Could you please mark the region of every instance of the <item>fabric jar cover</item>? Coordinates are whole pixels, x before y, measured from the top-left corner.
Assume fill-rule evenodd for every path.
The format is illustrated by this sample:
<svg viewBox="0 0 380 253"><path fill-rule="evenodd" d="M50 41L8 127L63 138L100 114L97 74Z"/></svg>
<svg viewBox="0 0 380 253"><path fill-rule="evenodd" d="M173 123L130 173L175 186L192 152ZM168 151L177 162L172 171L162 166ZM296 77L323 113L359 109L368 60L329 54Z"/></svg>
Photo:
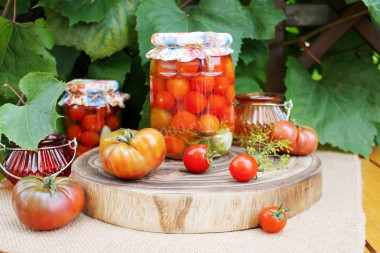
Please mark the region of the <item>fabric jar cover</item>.
<svg viewBox="0 0 380 253"><path fill-rule="evenodd" d="M124 101L129 99L130 95L126 93L118 92L119 84L116 80L104 80L82 79L74 79L66 84L67 86L66 92L64 96L58 104L62 106L62 105L66 104L69 106L76 104L76 105L93 106L102 106L109 105L114 107L118 106L122 108L124 107Z"/></svg>
<svg viewBox="0 0 380 253"><path fill-rule="evenodd" d="M233 51L230 47L232 40L232 36L227 33L203 32L191 32L187 33L156 33L151 36L151 41L155 48L149 51L145 56L148 58L167 61L174 60L178 60L182 62L188 62L196 58L201 59L213 56L222 56L231 54Z"/></svg>

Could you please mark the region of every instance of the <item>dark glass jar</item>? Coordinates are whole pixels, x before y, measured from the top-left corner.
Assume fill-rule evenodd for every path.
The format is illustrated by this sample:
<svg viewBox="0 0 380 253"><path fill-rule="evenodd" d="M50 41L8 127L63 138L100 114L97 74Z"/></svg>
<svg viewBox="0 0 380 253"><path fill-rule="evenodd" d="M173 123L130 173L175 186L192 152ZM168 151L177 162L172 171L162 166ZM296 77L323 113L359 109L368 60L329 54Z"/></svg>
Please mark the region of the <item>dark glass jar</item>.
<svg viewBox="0 0 380 253"><path fill-rule="evenodd" d="M57 175L62 176L69 176L71 172L71 164L76 146L72 142L68 142L63 134L57 133L52 133L39 143L38 148L38 152L23 149L13 143L10 147L5 147L9 152L3 163L2 168L4 176L14 184L21 178L30 175L46 176L56 173L65 168L62 172Z"/></svg>
<svg viewBox="0 0 380 253"><path fill-rule="evenodd" d="M259 92L255 93L251 93L237 94L235 99L239 102L235 106L235 130L234 135L235 137L242 136L248 136L250 132L256 129L266 129L270 128L272 124L282 120L287 120L287 111L285 107L283 94L271 92Z"/></svg>

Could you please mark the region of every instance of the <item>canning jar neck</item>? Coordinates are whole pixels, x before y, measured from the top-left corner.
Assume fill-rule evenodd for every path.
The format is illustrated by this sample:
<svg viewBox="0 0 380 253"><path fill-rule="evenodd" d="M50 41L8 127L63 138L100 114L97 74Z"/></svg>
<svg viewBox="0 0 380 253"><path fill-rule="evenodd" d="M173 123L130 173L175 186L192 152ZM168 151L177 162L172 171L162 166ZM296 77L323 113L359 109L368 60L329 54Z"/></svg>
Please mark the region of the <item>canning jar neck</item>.
<svg viewBox="0 0 380 253"><path fill-rule="evenodd" d="M283 102L283 98L284 98L283 94L274 92L257 92L253 93L249 93L237 94L236 96L236 100L241 104L280 104Z"/></svg>

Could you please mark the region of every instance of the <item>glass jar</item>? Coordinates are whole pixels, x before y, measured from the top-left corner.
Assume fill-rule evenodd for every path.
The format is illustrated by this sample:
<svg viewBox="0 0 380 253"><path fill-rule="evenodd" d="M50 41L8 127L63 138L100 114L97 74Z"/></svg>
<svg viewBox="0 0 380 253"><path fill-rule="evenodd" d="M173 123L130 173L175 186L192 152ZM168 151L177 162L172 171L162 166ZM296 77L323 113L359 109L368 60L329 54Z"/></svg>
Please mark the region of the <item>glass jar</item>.
<svg viewBox="0 0 380 253"><path fill-rule="evenodd" d="M75 154L76 142L68 142L63 134L57 133L52 133L39 143L38 148L38 152L23 149L12 143L10 147L8 147L2 144L4 150L8 150L9 152L1 167L4 175L9 180L14 184L21 178L30 175L47 176L59 172L58 176L69 176L71 172L71 163Z"/></svg>
<svg viewBox="0 0 380 253"><path fill-rule="evenodd" d="M67 83L67 87L65 95L59 103L63 108L66 133L68 140L76 139L78 143L77 156L79 156L90 149L98 146L102 136L120 128L120 115L119 108L124 107L124 100L128 99L129 95L118 91L119 85L117 81L111 80L75 79Z"/></svg>
<svg viewBox="0 0 380 253"><path fill-rule="evenodd" d="M291 101L284 103L284 98L283 94L272 92L259 92L255 93L249 93L237 94L236 97L238 103L235 107L235 130L234 135L237 139L240 136L248 136L251 131L257 129L269 129L273 123L283 120L288 120L290 110L292 106Z"/></svg>
<svg viewBox="0 0 380 253"><path fill-rule="evenodd" d="M231 35L223 33L203 32L195 32L191 33L162 33L154 34L151 39L152 43L157 47L147 53L147 58L152 58L150 66L150 94L151 126L161 131L165 138L167 149L167 158L181 159L188 146L198 143L210 144L212 150L222 155L226 154L231 146L234 123L235 73L232 59L230 54L234 51L229 47L232 40Z"/></svg>

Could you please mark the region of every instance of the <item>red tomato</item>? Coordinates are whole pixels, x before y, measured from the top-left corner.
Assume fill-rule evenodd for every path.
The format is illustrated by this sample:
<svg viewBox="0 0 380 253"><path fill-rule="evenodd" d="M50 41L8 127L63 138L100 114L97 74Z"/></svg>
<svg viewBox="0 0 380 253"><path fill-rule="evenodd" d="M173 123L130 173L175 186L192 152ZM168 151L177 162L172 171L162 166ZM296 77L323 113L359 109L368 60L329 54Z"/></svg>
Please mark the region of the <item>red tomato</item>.
<svg viewBox="0 0 380 253"><path fill-rule="evenodd" d="M218 117L220 121L221 122L225 123L230 129L234 128L234 105L230 105L230 106L225 107L221 116L219 117Z"/></svg>
<svg viewBox="0 0 380 253"><path fill-rule="evenodd" d="M85 201L85 198L83 190L79 183L67 177L57 177L53 179L56 186L56 191L54 191L47 179L40 176L28 176L19 180L17 184L14 187L12 193L12 203L13 209L20 222L30 228L38 230L52 230L64 226L77 217L83 209Z"/></svg>
<svg viewBox="0 0 380 253"><path fill-rule="evenodd" d="M97 114L91 114L85 116L82 122L82 127L87 130L90 131L97 131L95 132L101 131L103 127L105 124L104 118L100 116Z"/></svg>
<svg viewBox="0 0 380 253"><path fill-rule="evenodd" d="M292 150L288 151L284 150L281 152L288 153L294 155L307 155L313 152L317 149L318 145L318 136L316 132L309 126L303 125L298 128L292 123L288 121L280 121L272 126L271 133L271 137L275 140L288 140L292 143L289 145Z"/></svg>
<svg viewBox="0 0 380 253"><path fill-rule="evenodd" d="M174 136L167 135L165 136L164 137L167 150L167 153L175 154L177 155L182 153L185 147L185 143L181 138Z"/></svg>
<svg viewBox="0 0 380 253"><path fill-rule="evenodd" d="M247 182L249 181L257 175L258 169L258 165L255 158L253 156L246 154L241 154L237 156L230 162L229 169L229 170L233 178L241 182Z"/></svg>
<svg viewBox="0 0 380 253"><path fill-rule="evenodd" d="M99 143L99 136L96 132L90 131L86 131L82 133L81 138L81 142L85 145L91 148L97 146Z"/></svg>
<svg viewBox="0 0 380 253"><path fill-rule="evenodd" d="M91 148L86 146L82 145L79 144L76 151L76 157L78 157L84 153L90 150L91 150Z"/></svg>
<svg viewBox="0 0 380 253"><path fill-rule="evenodd" d="M197 117L193 114L189 112L185 111L180 111L174 115L171 125L174 130L181 130L190 131L196 128L196 125Z"/></svg>
<svg viewBox="0 0 380 253"><path fill-rule="evenodd" d="M85 117L86 113L85 109L81 106L75 105L71 106L70 107L69 112L72 119L76 121L80 121Z"/></svg>
<svg viewBox="0 0 380 253"><path fill-rule="evenodd" d="M197 121L197 128L201 133L208 134L215 133L219 128L220 124L219 119L215 116L211 114L205 114L201 116L200 116Z"/></svg>
<svg viewBox="0 0 380 253"><path fill-rule="evenodd" d="M160 91L156 96L156 105L161 108L165 110L168 110L173 107L173 106L175 102L174 96L169 92L165 91Z"/></svg>
<svg viewBox="0 0 380 253"><path fill-rule="evenodd" d="M235 78L235 74L234 70L233 61L231 57L229 56L224 56L223 62L224 64L224 70L223 75L227 77L230 81L230 82L234 83Z"/></svg>
<svg viewBox="0 0 380 253"><path fill-rule="evenodd" d="M190 91L190 92L186 94L183 101L184 103L184 107L186 111L190 112L195 114L201 112L205 109L207 104L207 100L205 96L202 93L194 91Z"/></svg>
<svg viewBox="0 0 380 253"><path fill-rule="evenodd" d="M207 100L208 100L209 108L209 112L214 115L219 116L223 114L223 112L227 105L227 101L225 97L224 96L213 94L215 95L210 95Z"/></svg>
<svg viewBox="0 0 380 253"><path fill-rule="evenodd" d="M189 80L188 80L184 78L174 78L167 81L167 89L174 97L174 98L178 99L183 97L189 92L190 88Z"/></svg>
<svg viewBox="0 0 380 253"><path fill-rule="evenodd" d="M101 117L105 118L109 117L115 113L115 109L113 107L109 106L110 107L104 106L96 108L96 114L97 114Z"/></svg>
<svg viewBox="0 0 380 253"><path fill-rule="evenodd" d="M216 94L223 95L227 92L229 85L229 79L227 77L221 76L219 77L215 77L215 81L214 92Z"/></svg>
<svg viewBox="0 0 380 253"><path fill-rule="evenodd" d="M194 60L187 62L183 62L177 61L176 64L176 69L180 74L185 75L190 75L195 73L198 71L200 64L199 59L194 59Z"/></svg>
<svg viewBox="0 0 380 253"><path fill-rule="evenodd" d="M67 132L67 137L69 140L73 140L75 137L77 141L79 141L82 133L82 129L77 125L69 125L67 128L66 134Z"/></svg>
<svg viewBox="0 0 380 253"><path fill-rule="evenodd" d="M188 170L195 173L201 173L207 170L210 166L208 159L207 148L207 146L203 144L197 144L192 146L191 146L185 151L183 159L184 165L186 168Z"/></svg>
<svg viewBox="0 0 380 253"><path fill-rule="evenodd" d="M157 169L161 165L165 158L166 152L165 140L161 133L157 130L152 128L146 128L139 131L128 129L122 129L112 132L104 137L100 142L99 151L105 170L112 175L124 179L136 179L144 176L153 170Z"/></svg>
<svg viewBox="0 0 380 253"><path fill-rule="evenodd" d="M115 131L119 129L120 128L120 124L119 117L117 115L113 115L107 118L106 119L106 125L112 130L110 131Z"/></svg>
<svg viewBox="0 0 380 253"><path fill-rule="evenodd" d="M158 60L156 67L157 73L161 78L167 78L165 79L172 78L176 75L176 65L175 61L168 61Z"/></svg>
<svg viewBox="0 0 380 253"><path fill-rule="evenodd" d="M157 94L158 92L166 90L166 83L165 79L153 77L150 82L150 87L154 94Z"/></svg>
<svg viewBox="0 0 380 253"><path fill-rule="evenodd" d="M233 85L229 85L225 95L227 100L228 105L229 104L233 104L235 100L235 85L231 84Z"/></svg>
<svg viewBox="0 0 380 253"><path fill-rule="evenodd" d="M157 108L153 108L150 113L151 121L151 127L156 129L160 130L169 126L170 126L172 119L172 118L171 114L167 111L156 107Z"/></svg>
<svg viewBox="0 0 380 253"><path fill-rule="evenodd" d="M193 78L191 84L193 89L202 93L207 93L212 91L215 85L215 82L214 77L202 75L198 75Z"/></svg>
<svg viewBox="0 0 380 253"><path fill-rule="evenodd" d="M269 233L276 233L282 230L285 226L287 222L287 213L290 209L284 210L280 207L274 206L270 206L265 208L264 208L260 214L259 217L260 224L263 230Z"/></svg>

